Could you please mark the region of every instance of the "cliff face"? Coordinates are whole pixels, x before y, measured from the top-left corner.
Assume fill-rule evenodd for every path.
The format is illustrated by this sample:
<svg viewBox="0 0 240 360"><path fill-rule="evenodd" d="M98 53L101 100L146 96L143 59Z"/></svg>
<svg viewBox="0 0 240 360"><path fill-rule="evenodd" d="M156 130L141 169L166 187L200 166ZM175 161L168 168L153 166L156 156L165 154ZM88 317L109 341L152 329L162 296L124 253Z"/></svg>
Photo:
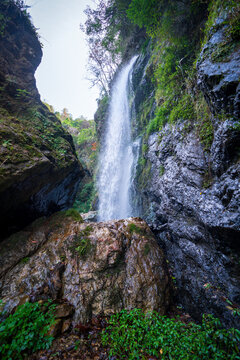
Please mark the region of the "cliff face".
<svg viewBox="0 0 240 360"><path fill-rule="evenodd" d="M0 138L1 142L0 151L0 196L1 238L22 227L39 216L50 214L54 211L66 208L72 204L79 181L83 177L84 172L77 159L71 136L63 129L59 120L41 103L35 82L34 73L41 60L42 54L41 47L34 29L25 13L11 1L5 1L0 6L0 11L4 20L1 26L0 39Z"/></svg>
<svg viewBox="0 0 240 360"><path fill-rule="evenodd" d="M201 313L212 313L224 320L225 324L239 326L239 320L233 316L233 310L240 307L240 267L239 263L240 247L240 173L239 150L240 139L239 122L240 110L239 105L240 87L239 83L240 71L240 56L239 43L227 40L225 17L217 19L215 27L210 30L208 38L199 56L195 84L195 92L201 90L204 97L199 106L206 100L208 104L208 110L199 122L194 118L178 115L178 122L167 124L159 131L152 132L142 146L142 158L139 163L136 181L139 195L138 200L139 215L145 219L158 237L159 243L166 253L176 284L176 294L178 303L186 309L194 318L200 319ZM145 121L150 122L154 115L156 104L154 97L155 88L150 78L152 64L150 60L151 50L139 57L133 75L133 82L135 97L134 108L138 117L133 130L134 135L143 134L141 120L145 115Z"/></svg>

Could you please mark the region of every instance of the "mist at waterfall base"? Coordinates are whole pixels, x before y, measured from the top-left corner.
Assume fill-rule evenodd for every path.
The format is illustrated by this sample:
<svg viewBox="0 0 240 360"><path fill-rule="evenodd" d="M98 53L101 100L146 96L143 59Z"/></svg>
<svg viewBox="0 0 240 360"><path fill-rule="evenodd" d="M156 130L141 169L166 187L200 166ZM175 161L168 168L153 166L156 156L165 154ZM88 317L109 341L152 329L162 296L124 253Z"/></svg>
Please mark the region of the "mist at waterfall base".
<svg viewBox="0 0 240 360"><path fill-rule="evenodd" d="M129 98L128 98L132 72L137 56L134 56L121 70L115 80L112 90L106 129L105 137L100 155L99 164L98 185L99 204L98 221L105 221L115 219L122 219L132 216L131 195L130 197L134 159L134 154L133 149L134 145L131 136L131 121L129 103Z"/></svg>

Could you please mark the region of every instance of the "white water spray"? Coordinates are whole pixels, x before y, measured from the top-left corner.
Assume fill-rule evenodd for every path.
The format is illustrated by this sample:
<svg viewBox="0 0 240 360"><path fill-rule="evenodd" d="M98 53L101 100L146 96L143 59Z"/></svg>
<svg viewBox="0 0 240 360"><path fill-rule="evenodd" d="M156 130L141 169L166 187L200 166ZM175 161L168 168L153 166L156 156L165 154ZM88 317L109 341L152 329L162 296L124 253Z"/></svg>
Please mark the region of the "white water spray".
<svg viewBox="0 0 240 360"><path fill-rule="evenodd" d="M112 219L119 219L126 218L132 215L132 210L130 202L130 193L132 169L134 160L133 153L133 145L131 137L130 113L129 109L128 92L128 84L132 69L137 57L136 55L120 72L117 77L113 86L106 132L105 139L100 157L100 167L98 183L99 205L99 221L104 221Z"/></svg>

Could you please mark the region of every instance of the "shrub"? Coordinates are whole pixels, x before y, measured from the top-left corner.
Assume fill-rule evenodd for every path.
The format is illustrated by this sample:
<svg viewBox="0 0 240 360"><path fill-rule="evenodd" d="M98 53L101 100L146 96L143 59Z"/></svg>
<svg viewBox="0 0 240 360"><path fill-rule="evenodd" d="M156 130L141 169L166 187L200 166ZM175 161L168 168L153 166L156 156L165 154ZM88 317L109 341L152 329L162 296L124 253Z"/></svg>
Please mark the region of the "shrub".
<svg viewBox="0 0 240 360"><path fill-rule="evenodd" d="M55 306L50 301L41 306L39 303L27 303L19 306L14 314L8 316L0 325L0 354L2 360L19 360L24 358L24 356L41 349L48 349L51 345L53 337L47 334L51 326L54 322L54 312ZM46 311L42 311L44 307Z"/></svg>
<svg viewBox="0 0 240 360"><path fill-rule="evenodd" d="M155 356L162 359L193 360L240 359L238 346L240 339L240 331L233 329L223 329L219 320L210 315L204 315L201 326L193 323L187 324L160 315L154 312L146 314L140 309L135 309L130 311L124 310L110 318L109 325L102 333L102 344L110 346L110 356L117 356L118 359L146 359L145 355Z"/></svg>

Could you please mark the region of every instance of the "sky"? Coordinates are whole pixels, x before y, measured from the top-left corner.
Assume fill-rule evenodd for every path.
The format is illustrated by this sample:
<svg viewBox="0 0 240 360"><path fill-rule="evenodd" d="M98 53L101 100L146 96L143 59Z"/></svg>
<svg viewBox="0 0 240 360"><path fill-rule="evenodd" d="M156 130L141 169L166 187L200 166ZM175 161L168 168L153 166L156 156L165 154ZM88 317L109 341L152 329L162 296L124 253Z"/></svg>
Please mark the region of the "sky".
<svg viewBox="0 0 240 360"><path fill-rule="evenodd" d="M31 6L28 10L32 18L33 24L38 30L40 37L40 41L43 45L43 56L42 61L35 74L37 85L42 101L45 101L52 105L56 111L60 111L66 107L75 119L81 115L88 119L92 119L97 107L97 100L99 93L97 88L90 89L90 83L87 79L88 75L87 71L88 51L85 36L79 29L79 25L84 22L86 18L83 12L87 5L93 5L92 0L25 0L25 4Z"/></svg>

